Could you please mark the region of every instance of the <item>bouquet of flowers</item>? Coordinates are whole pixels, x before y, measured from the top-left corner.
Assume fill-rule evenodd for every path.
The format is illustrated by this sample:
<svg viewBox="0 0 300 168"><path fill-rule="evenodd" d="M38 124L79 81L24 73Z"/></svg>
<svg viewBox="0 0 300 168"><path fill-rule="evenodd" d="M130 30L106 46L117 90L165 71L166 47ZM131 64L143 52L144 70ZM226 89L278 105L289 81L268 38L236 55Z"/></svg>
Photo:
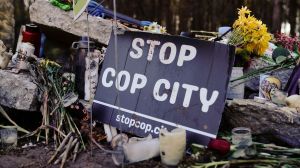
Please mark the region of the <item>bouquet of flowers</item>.
<svg viewBox="0 0 300 168"><path fill-rule="evenodd" d="M268 43L271 39L271 34L268 33L266 25L262 23L262 21L255 18L254 16L250 15L251 11L246 7L242 7L239 11L238 13L239 15L238 19L234 22L233 26L233 30L231 35L229 39L229 44L234 45L245 50L251 54L255 54L261 56L265 51L268 47Z"/></svg>
<svg viewBox="0 0 300 168"><path fill-rule="evenodd" d="M271 34L268 33L266 25L261 22L263 21L256 19L252 14L251 16L251 12L247 7L243 7L240 9L238 9L238 18L234 23L232 27L232 31L230 37L229 35L228 43L237 47L236 52L235 66L239 66L246 67L249 65L251 58L255 57L256 56L262 56L268 47L269 43L271 39Z"/></svg>
<svg viewBox="0 0 300 168"><path fill-rule="evenodd" d="M274 62L275 63L268 66L262 67L262 68L250 71L242 76L238 78L231 81L232 82L237 81L243 79L247 79L243 81L245 81L249 80L261 74L265 73L269 73L277 70L289 68L293 68L300 63L300 53L299 51L300 43L297 37L292 38L284 34L277 34L275 39L276 41L275 43L278 47L273 51L271 60L272 58ZM262 58L266 57L267 56L263 56Z"/></svg>

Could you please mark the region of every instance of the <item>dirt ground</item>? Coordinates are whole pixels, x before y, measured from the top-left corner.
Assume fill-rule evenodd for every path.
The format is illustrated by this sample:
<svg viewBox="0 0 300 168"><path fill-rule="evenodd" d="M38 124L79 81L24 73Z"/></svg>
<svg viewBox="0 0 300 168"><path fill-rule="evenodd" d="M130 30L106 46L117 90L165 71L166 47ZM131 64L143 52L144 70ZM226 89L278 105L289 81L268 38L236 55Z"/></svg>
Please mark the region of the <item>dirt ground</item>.
<svg viewBox="0 0 300 168"><path fill-rule="evenodd" d="M56 165L48 165L47 162L54 152L54 150L49 148L49 146L43 145L38 145L37 147L33 147L24 149L18 148L13 150L5 151L2 150L0 153L0 168L55 168L60 167L60 164ZM92 151L88 150L79 154L75 162L69 161L66 163L65 167L70 168L113 168L118 166L115 166L112 160L111 154L105 153L99 149L93 149ZM124 165L124 167L135 168L145 167L150 168L163 168L167 166L162 165L159 159L153 159L137 163Z"/></svg>
<svg viewBox="0 0 300 168"><path fill-rule="evenodd" d="M5 150L1 149L1 142L0 145L0 168L56 168L60 167L60 164L56 165L51 164L51 165L46 164L54 153L54 149L53 145L46 145L42 143L36 144L36 147L32 147L24 149L21 148L24 144L28 144L30 142L36 142L36 137L31 137L18 140L18 148L11 150ZM94 146L91 154L91 149L79 153L75 162L69 161L65 164L65 167L70 168L110 168L119 167L114 165L111 154L108 154L102 151L98 148ZM17 123L24 128L32 131L36 129L40 124L41 117L40 113L26 113L28 112L19 112L9 113L10 117ZM160 157L155 159L149 160L132 164L127 164L123 167L138 168L145 167L150 168L154 167L159 168L167 167L161 164ZM9 123L0 115L0 123L4 125L9 125ZM100 142L107 150L111 147L104 141ZM100 125L100 133L104 134L104 131ZM9 109L4 109L9 112ZM90 147L88 144L88 149Z"/></svg>

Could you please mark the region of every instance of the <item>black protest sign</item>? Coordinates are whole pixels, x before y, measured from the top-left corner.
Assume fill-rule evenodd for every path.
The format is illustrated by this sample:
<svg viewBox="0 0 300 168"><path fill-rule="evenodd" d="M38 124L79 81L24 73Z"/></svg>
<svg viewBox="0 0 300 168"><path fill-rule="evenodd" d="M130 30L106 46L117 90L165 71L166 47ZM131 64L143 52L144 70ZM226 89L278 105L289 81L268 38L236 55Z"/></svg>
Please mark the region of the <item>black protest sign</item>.
<svg viewBox="0 0 300 168"><path fill-rule="evenodd" d="M189 142L194 142L206 144L210 138L215 138L217 133L226 99L226 92L234 56L234 48L226 45L215 42L202 41L184 37L145 33L143 32L126 32L118 36L118 57L115 56L114 43L114 39L113 34L109 43L98 84L97 90L93 106L93 111L96 118L102 122L140 136L145 136L151 133L154 137L158 136L160 128L166 127L169 131L176 127L180 127L186 129Z"/></svg>

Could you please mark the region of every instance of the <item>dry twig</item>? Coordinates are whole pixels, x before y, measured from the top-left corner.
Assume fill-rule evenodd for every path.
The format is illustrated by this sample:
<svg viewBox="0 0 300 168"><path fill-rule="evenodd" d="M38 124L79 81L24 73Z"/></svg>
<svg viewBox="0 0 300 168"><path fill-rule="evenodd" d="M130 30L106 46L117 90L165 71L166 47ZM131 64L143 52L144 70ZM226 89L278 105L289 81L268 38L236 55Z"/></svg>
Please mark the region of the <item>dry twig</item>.
<svg viewBox="0 0 300 168"><path fill-rule="evenodd" d="M0 105L0 113L12 124L16 127L18 131L28 134L30 133L30 132L16 124L8 115ZM5 127L1 125L0 125L0 127Z"/></svg>
<svg viewBox="0 0 300 168"><path fill-rule="evenodd" d="M69 139L71 137L72 133L69 133L65 138L60 145L56 150L54 154L50 159L48 162L49 165L55 158L58 153L62 150L66 143Z"/></svg>

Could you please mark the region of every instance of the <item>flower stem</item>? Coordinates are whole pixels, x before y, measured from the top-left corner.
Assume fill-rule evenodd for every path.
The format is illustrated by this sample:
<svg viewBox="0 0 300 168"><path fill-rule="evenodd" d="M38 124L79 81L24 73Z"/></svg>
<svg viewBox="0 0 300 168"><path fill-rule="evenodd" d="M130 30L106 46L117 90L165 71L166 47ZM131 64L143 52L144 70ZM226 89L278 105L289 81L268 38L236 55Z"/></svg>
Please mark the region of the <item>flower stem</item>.
<svg viewBox="0 0 300 168"><path fill-rule="evenodd" d="M223 161L207 163L201 164L194 166L191 167L196 168L209 168L213 166L216 167L223 165L230 164L243 164L248 163L246 164L253 163L270 163L270 164L274 163L275 164L280 162L277 160L232 160L230 161Z"/></svg>

